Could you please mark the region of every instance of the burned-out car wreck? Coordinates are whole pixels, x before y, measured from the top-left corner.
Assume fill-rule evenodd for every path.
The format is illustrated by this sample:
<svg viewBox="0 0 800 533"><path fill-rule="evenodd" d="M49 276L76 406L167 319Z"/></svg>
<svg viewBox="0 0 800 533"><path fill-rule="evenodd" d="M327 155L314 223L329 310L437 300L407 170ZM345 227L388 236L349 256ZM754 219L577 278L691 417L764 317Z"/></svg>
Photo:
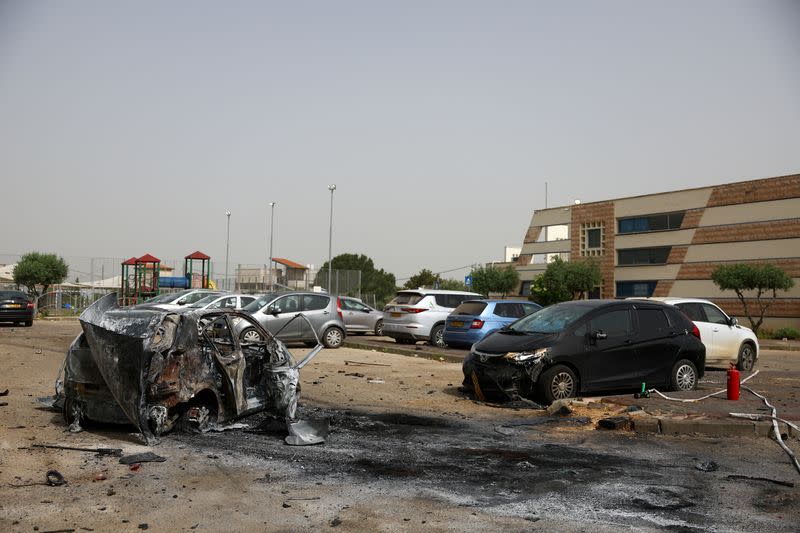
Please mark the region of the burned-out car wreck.
<svg viewBox="0 0 800 533"><path fill-rule="evenodd" d="M201 431L259 411L267 411L286 422L289 435L286 440L290 445L323 442L326 428L296 420L300 369L323 349L320 343L298 364L284 344L264 329L246 313L227 310L199 311L119 308L115 294L109 294L86 309L80 316L82 331L69 348L56 384L56 405L60 407L71 430L76 431L86 422L134 424L149 445L157 442L157 437L177 427ZM260 332L262 341L245 343L233 334L235 324L244 319Z"/></svg>

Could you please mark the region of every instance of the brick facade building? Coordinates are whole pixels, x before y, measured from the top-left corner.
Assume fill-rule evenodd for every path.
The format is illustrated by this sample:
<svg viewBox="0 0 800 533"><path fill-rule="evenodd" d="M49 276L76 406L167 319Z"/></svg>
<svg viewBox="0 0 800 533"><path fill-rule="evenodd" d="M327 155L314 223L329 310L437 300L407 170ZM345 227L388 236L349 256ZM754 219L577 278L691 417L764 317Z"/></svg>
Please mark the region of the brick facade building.
<svg viewBox="0 0 800 533"><path fill-rule="evenodd" d="M800 174L721 185L544 209L534 212L516 266L521 278L520 294L528 295L531 281L545 270L547 263L557 256L565 260L594 259L600 266L603 282L593 293L592 297L613 298L632 296L671 296L707 298L715 302L731 315L743 317L742 306L732 291L720 291L710 279L711 272L719 265L727 263L771 263L787 271L796 281L791 291L781 293L768 311L765 327L800 326Z"/></svg>

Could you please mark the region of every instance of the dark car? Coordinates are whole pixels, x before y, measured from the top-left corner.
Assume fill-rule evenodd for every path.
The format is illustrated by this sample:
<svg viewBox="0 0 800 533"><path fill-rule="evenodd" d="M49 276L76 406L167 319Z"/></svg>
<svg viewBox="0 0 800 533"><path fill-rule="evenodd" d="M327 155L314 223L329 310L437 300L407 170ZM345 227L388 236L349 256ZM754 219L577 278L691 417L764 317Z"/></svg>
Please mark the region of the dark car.
<svg viewBox="0 0 800 533"><path fill-rule="evenodd" d="M560 303L533 313L492 334L475 344L463 363L464 387L480 398L487 396L509 399L521 397L538 399L546 403L588 392L639 388L643 382L648 386L669 387L676 390L693 390L705 367L705 349L696 326L675 307L655 302L608 300L586 300Z"/></svg>
<svg viewBox="0 0 800 533"><path fill-rule="evenodd" d="M12 322L22 324L29 327L33 325L34 305L23 292L14 290L0 290L0 322Z"/></svg>

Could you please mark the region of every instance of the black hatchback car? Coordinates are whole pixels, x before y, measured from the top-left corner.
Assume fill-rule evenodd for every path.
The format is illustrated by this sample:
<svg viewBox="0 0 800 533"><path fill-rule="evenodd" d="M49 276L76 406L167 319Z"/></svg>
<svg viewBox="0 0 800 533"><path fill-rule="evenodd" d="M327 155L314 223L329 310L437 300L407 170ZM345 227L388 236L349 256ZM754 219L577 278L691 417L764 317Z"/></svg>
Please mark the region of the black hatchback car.
<svg viewBox="0 0 800 533"><path fill-rule="evenodd" d="M676 390L692 390L703 375L705 363L705 349L696 326L675 307L655 302L612 300L585 300L555 304L525 317L489 335L475 345L463 362L464 386L480 399L489 396L510 399L521 397L534 398L549 403L557 399L570 398L584 392L640 388L643 382L649 386L667 386Z"/></svg>
<svg viewBox="0 0 800 533"><path fill-rule="evenodd" d="M15 290L0 290L0 322L12 322L22 324L29 327L33 324L34 305L23 292Z"/></svg>

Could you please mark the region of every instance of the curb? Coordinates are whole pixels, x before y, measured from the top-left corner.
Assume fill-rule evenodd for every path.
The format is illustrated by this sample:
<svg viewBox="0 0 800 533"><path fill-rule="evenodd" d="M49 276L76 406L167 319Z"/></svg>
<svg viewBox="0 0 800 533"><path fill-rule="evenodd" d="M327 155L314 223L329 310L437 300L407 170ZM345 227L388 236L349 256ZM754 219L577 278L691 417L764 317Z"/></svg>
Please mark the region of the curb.
<svg viewBox="0 0 800 533"><path fill-rule="evenodd" d="M343 344L344 347L384 353L390 353L400 355L427 359L435 361L444 362L459 363L463 362L464 358L447 354L414 349L387 347L349 341L345 341Z"/></svg>
<svg viewBox="0 0 800 533"><path fill-rule="evenodd" d="M779 344L764 344L760 340L759 344L759 348L762 350L766 349L766 350L789 351L800 351L800 346L791 345L782 343L782 341L776 341L781 343Z"/></svg>
<svg viewBox="0 0 800 533"><path fill-rule="evenodd" d="M770 437L772 430L772 422L721 420L715 420L704 418L680 418L661 416L638 416L632 418L634 432L641 434L684 435L690 434L717 437L731 436L742 437ZM800 437L794 429L785 426L785 424L778 424L782 431L785 429L788 435L796 438Z"/></svg>

